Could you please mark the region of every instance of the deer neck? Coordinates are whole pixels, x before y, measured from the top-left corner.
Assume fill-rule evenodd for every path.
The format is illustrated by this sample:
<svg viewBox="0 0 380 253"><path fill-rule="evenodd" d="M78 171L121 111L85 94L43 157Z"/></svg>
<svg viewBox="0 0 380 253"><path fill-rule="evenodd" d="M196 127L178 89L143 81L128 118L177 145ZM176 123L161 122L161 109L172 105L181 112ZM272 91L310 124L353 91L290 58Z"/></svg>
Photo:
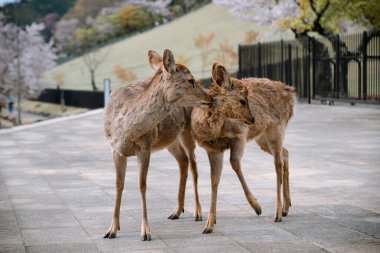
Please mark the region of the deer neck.
<svg viewBox="0 0 380 253"><path fill-rule="evenodd" d="M205 110L196 108L194 111L192 119L192 127L195 137L199 141L203 141L214 140L221 137L224 121L225 119L223 113L218 111Z"/></svg>
<svg viewBox="0 0 380 253"><path fill-rule="evenodd" d="M159 77L158 81L153 79L152 81L153 83L143 92L134 98L132 103L126 104L121 112L120 118L121 116L123 121L122 125L124 132L124 138L132 141L149 132L155 128L172 110L172 106L167 100L165 96L162 77Z"/></svg>

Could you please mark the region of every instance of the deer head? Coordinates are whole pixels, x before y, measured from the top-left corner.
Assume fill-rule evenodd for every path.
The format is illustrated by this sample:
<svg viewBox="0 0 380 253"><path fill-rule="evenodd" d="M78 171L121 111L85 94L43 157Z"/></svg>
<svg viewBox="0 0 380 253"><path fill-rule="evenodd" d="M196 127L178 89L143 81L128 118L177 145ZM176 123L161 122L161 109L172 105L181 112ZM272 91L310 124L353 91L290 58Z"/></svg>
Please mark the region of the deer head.
<svg viewBox="0 0 380 253"><path fill-rule="evenodd" d="M253 124L255 120L251 113L248 100L248 91L246 87L238 80L234 78L231 78L224 66L218 63L214 63L212 69L212 76L213 82L210 87L210 94L215 100L214 104L215 106L214 111L218 111L227 118L231 120L241 122L247 124ZM213 109L210 109L211 114Z"/></svg>
<svg viewBox="0 0 380 253"><path fill-rule="evenodd" d="M176 64L174 57L171 51L165 48L163 58L156 52L151 49L148 53L150 66L159 73L162 73L162 77L164 82L164 91L166 98L169 103L173 103L180 106L195 106L203 108L209 108L212 102L212 98L207 93L198 80L195 79L188 68L180 64Z"/></svg>

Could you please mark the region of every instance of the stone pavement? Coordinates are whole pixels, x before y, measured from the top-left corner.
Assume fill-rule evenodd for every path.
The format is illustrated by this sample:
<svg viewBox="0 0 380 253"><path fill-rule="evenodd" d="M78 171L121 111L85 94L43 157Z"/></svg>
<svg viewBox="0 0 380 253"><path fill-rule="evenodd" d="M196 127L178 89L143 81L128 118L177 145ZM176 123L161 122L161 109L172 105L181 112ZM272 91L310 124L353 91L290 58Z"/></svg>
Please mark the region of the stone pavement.
<svg viewBox="0 0 380 253"><path fill-rule="evenodd" d="M300 103L288 128L285 143L290 152L290 176L292 203L289 215L280 223L273 223L275 195L275 177L273 161L271 157L258 149L253 141L247 145L242 163L246 180L262 207L263 214L258 218L246 201L238 179L229 166L227 151L218 196L217 223L213 234L202 234L209 207L210 197L209 165L204 151L197 148L197 158L199 169L199 188L204 220L196 223L193 219L193 190L190 174L187 187L185 211L179 220L169 221L167 217L175 206L178 169L175 161L166 150L152 154L148 183L148 212L152 235L152 242L140 242L140 199L137 187L138 170L136 158L129 158L121 214L121 229L116 239L102 239L110 224L114 202L114 172L109 145L103 136L101 109L83 115L51 120L30 126L0 131L0 252L219 252L380 252L380 110L375 108L340 106L308 105Z"/></svg>

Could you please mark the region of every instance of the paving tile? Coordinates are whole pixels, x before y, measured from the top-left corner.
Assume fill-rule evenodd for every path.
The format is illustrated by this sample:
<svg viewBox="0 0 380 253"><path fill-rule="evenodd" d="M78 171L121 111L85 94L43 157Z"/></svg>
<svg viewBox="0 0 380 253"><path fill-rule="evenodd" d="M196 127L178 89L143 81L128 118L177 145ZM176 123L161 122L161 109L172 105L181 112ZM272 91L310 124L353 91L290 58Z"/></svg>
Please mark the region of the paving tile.
<svg viewBox="0 0 380 253"><path fill-rule="evenodd" d="M28 252L26 251L24 246L21 242L21 244L9 244L11 245L4 244L0 244L0 252L3 253L24 253Z"/></svg>
<svg viewBox="0 0 380 253"><path fill-rule="evenodd" d="M27 209L31 209L40 210L66 208L64 204L60 198L55 194L50 192L46 193L42 193L38 194L35 193L31 194L18 194L10 195L10 199L13 205L16 210Z"/></svg>
<svg viewBox="0 0 380 253"><path fill-rule="evenodd" d="M76 227L79 225L73 214L69 210L65 209L55 209L37 210L33 209L29 210L30 209L24 210L17 210L16 214L18 222L18 226L22 229L43 228L71 227Z"/></svg>
<svg viewBox="0 0 380 253"><path fill-rule="evenodd" d="M119 232L116 238L112 239L103 238L103 235L96 238L92 238L93 242L100 251L126 252L134 250L164 250L169 249L167 245L153 234L152 235L152 241L141 241L140 237L140 233L136 232L126 232L128 233Z"/></svg>
<svg viewBox="0 0 380 253"><path fill-rule="evenodd" d="M368 235L370 235L380 239L380 214L374 213L364 209L355 206L343 205L321 205L317 206L308 206L305 210L326 218L330 219L337 223Z"/></svg>
<svg viewBox="0 0 380 253"><path fill-rule="evenodd" d="M211 252L226 253L232 253L230 252L239 253L245 253L249 252L248 250L241 246L240 245L232 244L233 245L217 246L202 246L201 248L195 247L189 247L183 248L185 247L179 247L173 248L173 251L176 252L180 253L184 252L189 253L207 253Z"/></svg>
<svg viewBox="0 0 380 253"><path fill-rule="evenodd" d="M296 241L277 241L273 240L275 241L261 241L250 243L246 243L241 245L251 252L276 252L280 253L284 252L293 253L301 253L305 252L316 253L330 252L318 246L308 242Z"/></svg>
<svg viewBox="0 0 380 253"><path fill-rule="evenodd" d="M92 244L84 244L78 243L76 244L57 244L47 245L31 246L27 246L26 249L28 253L59 253L63 252L72 253L89 253L98 252L97 248Z"/></svg>
<svg viewBox="0 0 380 253"><path fill-rule="evenodd" d="M29 229L25 229L21 231L25 246L45 245L56 244L62 244L85 243L91 243L91 241L81 227L76 227L54 228Z"/></svg>

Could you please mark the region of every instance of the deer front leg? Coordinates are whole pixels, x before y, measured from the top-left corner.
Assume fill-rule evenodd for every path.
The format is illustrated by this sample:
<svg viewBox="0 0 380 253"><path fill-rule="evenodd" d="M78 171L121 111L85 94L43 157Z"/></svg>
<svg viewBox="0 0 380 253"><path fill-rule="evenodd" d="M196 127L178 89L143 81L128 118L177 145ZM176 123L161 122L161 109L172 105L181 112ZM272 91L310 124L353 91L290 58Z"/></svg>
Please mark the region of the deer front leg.
<svg viewBox="0 0 380 253"><path fill-rule="evenodd" d="M147 214L146 195L146 187L147 189L146 181L148 172L150 157L150 151L148 150L140 150L137 155L139 162L140 167L139 174L139 189L141 196L142 213L141 234L141 240L144 241L150 241L151 239L151 235L150 228L148 222Z"/></svg>
<svg viewBox="0 0 380 253"><path fill-rule="evenodd" d="M283 159L283 201L282 216L287 216L289 209L290 205L291 207L291 202L289 184L289 153L287 149L285 148L282 149Z"/></svg>
<svg viewBox="0 0 380 253"><path fill-rule="evenodd" d="M202 232L205 234L213 232L214 224L216 224L216 214L217 194L218 186L220 179L223 163L223 152L208 152L209 162L210 162L211 174L211 201L210 210L204 231Z"/></svg>
<svg viewBox="0 0 380 253"><path fill-rule="evenodd" d="M244 139L234 139L231 143L230 163L233 169L236 173L239 179L245 194L246 198L248 202L255 211L257 215L261 215L261 208L259 204L251 192L246 182L241 169L241 165L240 161L242 157L244 149L245 143Z"/></svg>
<svg viewBox="0 0 380 253"><path fill-rule="evenodd" d="M184 212L184 204L185 194L186 184L188 172L188 164L189 164L187 155L186 154L178 142L177 142L168 147L168 151L174 156L177 161L179 168L179 184L177 200L177 205L173 213L167 218L172 220L180 218L181 212Z"/></svg>
<svg viewBox="0 0 380 253"><path fill-rule="evenodd" d="M281 222L282 220L282 210L281 195L282 177L283 161L282 157L282 153L281 151L279 152L275 152L274 154L274 158L276 174L277 183L276 196L275 215L275 222Z"/></svg>
<svg viewBox="0 0 380 253"><path fill-rule="evenodd" d="M202 221L202 212L200 203L199 199L198 188L198 177L197 166L195 158L194 150L193 150L189 152L190 168L192 174L194 190L195 202L195 206L194 215L195 221Z"/></svg>
<svg viewBox="0 0 380 253"><path fill-rule="evenodd" d="M194 200L195 206L194 215L195 221L201 221L202 219L202 212L200 203L199 199L198 188L198 178L197 165L195 155L195 150L196 146L195 141L191 133L191 128L188 129L184 131L183 131L180 137L181 137L181 141L190 163L190 170L192 174L194 191L195 202Z"/></svg>
<svg viewBox="0 0 380 253"><path fill-rule="evenodd" d="M118 230L120 230L120 223L119 219L120 215L120 209L122 194L124 187L125 178L126 166L127 158L121 155L114 151L113 152L113 159L115 168L116 176L116 197L112 222L107 232L103 238L107 238L111 239L116 237L117 231Z"/></svg>

